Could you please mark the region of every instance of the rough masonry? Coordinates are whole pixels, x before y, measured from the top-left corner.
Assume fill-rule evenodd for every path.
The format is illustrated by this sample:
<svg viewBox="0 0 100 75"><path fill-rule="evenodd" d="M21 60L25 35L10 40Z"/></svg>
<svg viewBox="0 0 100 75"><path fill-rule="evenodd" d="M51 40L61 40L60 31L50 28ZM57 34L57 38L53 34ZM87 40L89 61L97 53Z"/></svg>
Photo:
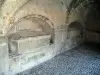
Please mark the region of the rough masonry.
<svg viewBox="0 0 100 75"><path fill-rule="evenodd" d="M0 75L12 75L23 71L39 64L52 58L58 54L62 52L64 52L64 50L68 50L77 46L84 41L85 37L85 25L84 23L86 19L86 16L88 12L88 8L85 7L85 4L88 4L88 1L80 0L0 0ZM3 68L5 65L5 69Z"/></svg>

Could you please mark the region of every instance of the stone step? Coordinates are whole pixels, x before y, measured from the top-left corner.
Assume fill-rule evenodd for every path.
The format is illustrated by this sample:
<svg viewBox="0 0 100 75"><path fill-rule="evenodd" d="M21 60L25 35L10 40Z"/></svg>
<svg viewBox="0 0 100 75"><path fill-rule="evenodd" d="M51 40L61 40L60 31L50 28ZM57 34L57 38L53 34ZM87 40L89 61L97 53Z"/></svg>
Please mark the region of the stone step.
<svg viewBox="0 0 100 75"><path fill-rule="evenodd" d="M40 64L41 63L52 58L53 56L52 52L53 54L54 45L50 45L50 46L43 48L36 52L32 52L20 55L9 59L10 65L9 64L10 69L9 67L10 75L17 74L18 73L26 70Z"/></svg>

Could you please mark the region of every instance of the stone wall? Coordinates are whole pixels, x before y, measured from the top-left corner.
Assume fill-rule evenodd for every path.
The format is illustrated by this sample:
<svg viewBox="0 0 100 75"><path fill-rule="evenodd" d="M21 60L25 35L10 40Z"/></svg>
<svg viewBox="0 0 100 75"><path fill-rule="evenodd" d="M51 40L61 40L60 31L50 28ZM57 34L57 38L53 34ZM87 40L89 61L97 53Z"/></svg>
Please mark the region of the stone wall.
<svg viewBox="0 0 100 75"><path fill-rule="evenodd" d="M0 75L8 75L9 73L9 55L7 42L7 38L5 37L0 37Z"/></svg>
<svg viewBox="0 0 100 75"><path fill-rule="evenodd" d="M89 14L88 12L87 18L85 22L86 25L85 26L87 31L86 35L87 33L86 39L86 43L87 41L90 42L100 43L100 38L99 40L100 36L100 1L98 0L91 0L91 2L89 6L87 7L91 8L89 10Z"/></svg>
<svg viewBox="0 0 100 75"><path fill-rule="evenodd" d="M5 58L6 61L8 61L9 69L9 71L10 75L15 74L19 72L23 71L39 64L52 58L60 53L73 48L77 46L84 41L85 31L85 27L84 22L86 18L85 16L86 16L88 10L84 5L86 2L79 1L79 0L75 2L76 4L76 5L73 5L72 0L5 0L1 7L0 11L1 15L0 16L0 36L4 36L8 38L6 39L7 43L5 48L8 48L4 50L1 49L0 52L4 51L8 53L4 55L8 57L9 58ZM1 54L0 60L4 60L2 58L3 56L1 52L0 56ZM8 73L2 68L1 69L5 72L3 73ZM5 65L5 63L1 62L1 64ZM2 46L0 46L0 48L2 48L4 47ZM77 5L78 2L80 4L78 5ZM69 10L70 8L70 12Z"/></svg>

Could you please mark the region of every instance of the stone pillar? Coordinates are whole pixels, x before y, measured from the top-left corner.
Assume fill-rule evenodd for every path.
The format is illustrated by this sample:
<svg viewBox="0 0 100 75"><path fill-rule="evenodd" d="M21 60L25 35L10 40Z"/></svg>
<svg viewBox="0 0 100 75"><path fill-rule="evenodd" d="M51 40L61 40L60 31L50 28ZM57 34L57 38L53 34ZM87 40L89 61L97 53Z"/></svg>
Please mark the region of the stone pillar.
<svg viewBox="0 0 100 75"><path fill-rule="evenodd" d="M7 70L9 70L8 65L9 64L8 57L8 51L7 38L2 36L0 36L0 75L9 75L9 71Z"/></svg>

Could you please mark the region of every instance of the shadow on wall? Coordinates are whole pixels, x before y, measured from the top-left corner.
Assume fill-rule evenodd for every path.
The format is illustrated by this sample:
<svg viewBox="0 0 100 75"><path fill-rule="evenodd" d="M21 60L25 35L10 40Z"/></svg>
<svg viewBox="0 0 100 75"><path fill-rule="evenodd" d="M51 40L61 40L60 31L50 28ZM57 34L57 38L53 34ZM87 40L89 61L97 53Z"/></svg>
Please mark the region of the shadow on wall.
<svg viewBox="0 0 100 75"><path fill-rule="evenodd" d="M84 27L78 22L75 22L71 23L68 27L68 38L70 39L74 39L74 41L76 44L80 42L81 41L83 41L84 37Z"/></svg>

